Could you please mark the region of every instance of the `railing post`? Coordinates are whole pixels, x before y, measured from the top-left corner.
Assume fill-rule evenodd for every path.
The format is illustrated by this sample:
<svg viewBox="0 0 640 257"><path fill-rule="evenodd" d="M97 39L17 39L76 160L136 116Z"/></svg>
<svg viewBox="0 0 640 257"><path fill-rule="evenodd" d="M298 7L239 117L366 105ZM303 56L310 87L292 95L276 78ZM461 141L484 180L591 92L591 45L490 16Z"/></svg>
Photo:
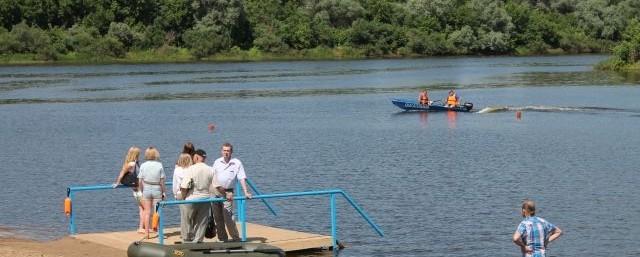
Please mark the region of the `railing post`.
<svg viewBox="0 0 640 257"><path fill-rule="evenodd" d="M164 226L163 224L162 205L159 203L157 203L156 208L157 208L157 212L159 217L158 232L159 244L162 245L164 244L164 239L163 230Z"/></svg>
<svg viewBox="0 0 640 257"><path fill-rule="evenodd" d="M74 217L73 199L74 193L70 188L67 188L67 193L70 200L72 204L71 206L71 210L69 218L69 228L70 234L74 235L77 233L76 228Z"/></svg>
<svg viewBox="0 0 640 257"><path fill-rule="evenodd" d="M240 200L240 214L239 212L240 217L239 217L241 225L241 241L244 242L247 240L247 235L246 216L246 210L245 206L246 204L246 200Z"/></svg>
<svg viewBox="0 0 640 257"><path fill-rule="evenodd" d="M330 199L331 219L331 231L332 243L333 251L337 251L337 227L336 200L335 193L331 193L330 195Z"/></svg>
<svg viewBox="0 0 640 257"><path fill-rule="evenodd" d="M246 229L245 204L245 200L238 200L237 211L237 216L241 226L241 241L244 242L246 241ZM236 180L235 191L236 191L238 196L242 197L244 194L241 186L238 180Z"/></svg>

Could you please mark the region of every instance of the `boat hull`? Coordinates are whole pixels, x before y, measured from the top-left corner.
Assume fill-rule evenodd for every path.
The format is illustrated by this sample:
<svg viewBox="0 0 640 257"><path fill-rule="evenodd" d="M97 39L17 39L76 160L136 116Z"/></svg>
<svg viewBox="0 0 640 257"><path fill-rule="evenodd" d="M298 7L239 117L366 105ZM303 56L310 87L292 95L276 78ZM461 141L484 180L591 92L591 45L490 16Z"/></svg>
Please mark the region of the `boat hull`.
<svg viewBox="0 0 640 257"><path fill-rule="evenodd" d="M225 243L221 242L196 243L188 244L163 245L147 242L134 242L129 247L127 253L128 257L205 257L210 256L247 257L284 257L285 253L279 248L266 244L235 242L229 242Z"/></svg>
<svg viewBox="0 0 640 257"><path fill-rule="evenodd" d="M421 105L415 101L403 99L393 99L392 102L394 105L406 111L427 111L431 112L446 111L469 112L473 109L473 103L466 103L460 106L452 107L447 107L443 105L436 104L428 105Z"/></svg>

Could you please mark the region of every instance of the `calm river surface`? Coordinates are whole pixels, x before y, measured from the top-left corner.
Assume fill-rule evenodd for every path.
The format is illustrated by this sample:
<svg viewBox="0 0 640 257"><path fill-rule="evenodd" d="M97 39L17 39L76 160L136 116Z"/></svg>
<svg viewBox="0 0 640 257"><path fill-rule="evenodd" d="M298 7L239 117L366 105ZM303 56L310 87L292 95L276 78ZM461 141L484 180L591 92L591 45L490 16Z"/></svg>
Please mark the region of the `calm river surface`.
<svg viewBox="0 0 640 257"><path fill-rule="evenodd" d="M0 160L3 179L0 189L0 236L20 236L39 239L51 239L67 235L67 221L61 210L67 186L113 183L128 146L158 146L169 177L182 144L189 140L208 151L211 160L218 155L221 142L232 142L250 177L264 193L340 188L349 193L386 232L380 239L344 200L338 199L339 239L347 245L340 256L520 256L510 239L519 221L519 206L524 197L538 201L538 214L562 228L565 234L549 248L550 256L640 256L640 210L639 164L640 142L640 78L594 71L591 66L607 56L548 57L443 58L390 60L132 65L0 67ZM74 207L79 232L136 229L137 210L128 189L77 193ZM248 221L325 234L331 231L327 196L272 201L281 213L273 217L259 201L249 202ZM404 113L391 104L391 98L415 98L419 88L429 88L431 98L443 98L450 86L455 86L463 101L474 102L477 113ZM177 208L169 208L169 224L178 224ZM218 125L214 134L206 130L209 123ZM522 111L522 119L517 121L515 111Z"/></svg>

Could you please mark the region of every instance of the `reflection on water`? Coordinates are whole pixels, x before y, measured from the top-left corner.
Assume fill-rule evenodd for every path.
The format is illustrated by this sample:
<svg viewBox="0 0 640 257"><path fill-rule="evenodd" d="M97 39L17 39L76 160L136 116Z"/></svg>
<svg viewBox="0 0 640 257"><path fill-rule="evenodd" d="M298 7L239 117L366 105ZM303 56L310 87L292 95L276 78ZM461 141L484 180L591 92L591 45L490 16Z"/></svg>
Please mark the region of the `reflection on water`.
<svg viewBox="0 0 640 257"><path fill-rule="evenodd" d="M64 83L68 83L70 80L62 79L55 79L51 80L24 80L2 81L0 83L0 93L8 91L33 88L44 87L48 87L59 86Z"/></svg>
<svg viewBox="0 0 640 257"><path fill-rule="evenodd" d="M428 124L428 112L420 112L420 122L423 128L426 128Z"/></svg>
<svg viewBox="0 0 640 257"><path fill-rule="evenodd" d="M290 72L248 75L221 76L211 77L203 77L187 80L179 80L157 81L147 82L144 84L151 85L180 84L200 84L223 83L252 82L257 82L290 81L297 77L306 77L329 76L351 75L364 74L376 72L380 70L371 69L369 70L348 70L326 71L302 72ZM389 72L393 70L385 70Z"/></svg>
<svg viewBox="0 0 640 257"><path fill-rule="evenodd" d="M447 111L447 117L448 125L449 129L455 129L456 127L456 121L458 113L459 112L451 111Z"/></svg>
<svg viewBox="0 0 640 257"><path fill-rule="evenodd" d="M620 75L624 77L624 82L626 82L632 84L638 84L640 81L640 72L624 72Z"/></svg>
<svg viewBox="0 0 640 257"><path fill-rule="evenodd" d="M494 84L494 87L517 86L575 86L596 85L600 85L613 83L618 84L624 83L637 84L640 80L637 78L634 80L617 73L596 71L583 71L579 72L527 72L497 76L492 79L500 82ZM481 87L482 84L476 84L476 87Z"/></svg>
<svg viewBox="0 0 640 257"><path fill-rule="evenodd" d="M92 72L85 72L81 71L73 73L65 72L39 73L12 73L0 74L0 78L30 78L34 77L45 78L75 78L98 77L132 76L166 75L195 74L227 73L233 73L254 72L253 70L243 69L236 69L232 70L174 70L152 71L126 71L112 72L108 71ZM128 68L133 67L133 65L122 65L125 71ZM274 71L279 71L279 69L268 69L263 71L269 72ZM74 66L69 66L72 68L78 68ZM99 67L106 67L104 66L96 66Z"/></svg>

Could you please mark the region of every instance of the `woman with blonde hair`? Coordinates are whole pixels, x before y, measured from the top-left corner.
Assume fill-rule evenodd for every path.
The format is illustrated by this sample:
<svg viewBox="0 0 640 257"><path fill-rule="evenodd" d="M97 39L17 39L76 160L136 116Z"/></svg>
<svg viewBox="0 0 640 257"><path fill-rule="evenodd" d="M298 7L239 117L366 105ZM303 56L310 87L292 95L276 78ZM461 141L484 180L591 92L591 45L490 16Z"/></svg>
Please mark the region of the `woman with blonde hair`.
<svg viewBox="0 0 640 257"><path fill-rule="evenodd" d="M142 200L142 193L139 189L137 174L139 169L138 161L140 153L140 148L133 146L130 147L125 156L121 170L113 186L114 188L121 184L131 187L133 191L133 195L139 209L139 224L138 233L144 233L144 224L143 220L144 210L141 200Z"/></svg>
<svg viewBox="0 0 640 257"><path fill-rule="evenodd" d="M156 203L165 198L165 175L162 163L159 161L160 155L157 149L153 147L148 147L145 151L145 162L140 167L140 172L138 176L142 194L142 201L144 208L144 219L146 238L149 238L150 221L152 208L156 212L154 207Z"/></svg>
<svg viewBox="0 0 640 257"><path fill-rule="evenodd" d="M138 213L139 217L138 228L138 233L144 233L144 223L142 218L144 214L144 209L142 205L142 192L138 186L138 170L140 169L140 165L138 163L138 159L140 156L140 148L133 146L128 149L126 156L125 155L123 163L115 183L113 185L113 189L120 185L130 186L133 191L133 197L138 205Z"/></svg>
<svg viewBox="0 0 640 257"><path fill-rule="evenodd" d="M181 184L187 170L193 163L191 155L187 153L181 153L177 159L173 175L173 188L172 186L174 197L178 200L182 200L185 198L181 193L180 184ZM186 206L183 204L179 205L180 213L181 235L183 239L191 237L188 236L189 230L186 220L190 218L186 212Z"/></svg>

